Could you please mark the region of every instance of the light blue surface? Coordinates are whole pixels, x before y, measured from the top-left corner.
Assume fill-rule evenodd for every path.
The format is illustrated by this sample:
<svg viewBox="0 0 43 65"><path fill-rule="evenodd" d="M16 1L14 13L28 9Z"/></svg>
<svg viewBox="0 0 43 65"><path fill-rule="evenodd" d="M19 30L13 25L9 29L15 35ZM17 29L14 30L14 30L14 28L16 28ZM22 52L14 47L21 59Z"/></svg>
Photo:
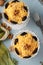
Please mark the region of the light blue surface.
<svg viewBox="0 0 43 65"><path fill-rule="evenodd" d="M18 61L18 65L40 65L40 61L43 61L43 36L41 31L39 27L37 27L32 18L29 19L31 19L27 26L24 28L22 29L26 29L32 31L36 33L40 40L40 50L37 56L29 60L28 58L28 60L24 60L20 59L17 55L14 54L16 53L11 53L11 56L17 59ZM25 3L29 5L31 13L31 15L36 11L37 12L41 15L39 16L43 16L43 7L40 3L40 2L37 1L39 0L22 0L26 2ZM3 42L5 43L4 44L9 48L9 47L11 44L11 40L7 40ZM14 34L15 34L19 31L12 30L11 32ZM3 9L3 7L0 7L0 11L4 10Z"/></svg>

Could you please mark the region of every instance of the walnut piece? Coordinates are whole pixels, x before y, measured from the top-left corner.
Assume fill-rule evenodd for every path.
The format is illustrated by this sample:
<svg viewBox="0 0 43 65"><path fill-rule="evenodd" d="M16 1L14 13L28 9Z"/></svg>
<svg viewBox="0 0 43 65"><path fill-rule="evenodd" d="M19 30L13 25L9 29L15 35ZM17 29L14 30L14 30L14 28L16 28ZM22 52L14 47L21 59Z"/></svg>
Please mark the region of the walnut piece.
<svg viewBox="0 0 43 65"><path fill-rule="evenodd" d="M5 2L5 0L0 0L0 6L3 6Z"/></svg>
<svg viewBox="0 0 43 65"><path fill-rule="evenodd" d="M12 39L13 38L13 34L9 34L8 37L8 39Z"/></svg>

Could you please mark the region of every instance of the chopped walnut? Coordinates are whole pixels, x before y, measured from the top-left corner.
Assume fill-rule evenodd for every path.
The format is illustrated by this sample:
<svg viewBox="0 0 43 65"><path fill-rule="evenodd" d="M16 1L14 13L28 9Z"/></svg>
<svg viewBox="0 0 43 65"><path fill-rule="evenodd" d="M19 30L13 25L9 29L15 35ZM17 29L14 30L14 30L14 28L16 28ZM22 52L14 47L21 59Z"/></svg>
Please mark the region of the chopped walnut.
<svg viewBox="0 0 43 65"><path fill-rule="evenodd" d="M6 23L1 23L2 26L6 28L7 27Z"/></svg>
<svg viewBox="0 0 43 65"><path fill-rule="evenodd" d="M13 34L9 34L8 37L8 39L12 39L13 38Z"/></svg>
<svg viewBox="0 0 43 65"><path fill-rule="evenodd" d="M27 44L24 46L25 51L26 50L28 50L31 46Z"/></svg>
<svg viewBox="0 0 43 65"><path fill-rule="evenodd" d="M11 27L9 25L6 29L10 31L11 29Z"/></svg>
<svg viewBox="0 0 43 65"><path fill-rule="evenodd" d="M5 2L5 0L0 0L0 6L3 6Z"/></svg>
<svg viewBox="0 0 43 65"><path fill-rule="evenodd" d="M18 15L19 14L19 10L15 10L14 15Z"/></svg>

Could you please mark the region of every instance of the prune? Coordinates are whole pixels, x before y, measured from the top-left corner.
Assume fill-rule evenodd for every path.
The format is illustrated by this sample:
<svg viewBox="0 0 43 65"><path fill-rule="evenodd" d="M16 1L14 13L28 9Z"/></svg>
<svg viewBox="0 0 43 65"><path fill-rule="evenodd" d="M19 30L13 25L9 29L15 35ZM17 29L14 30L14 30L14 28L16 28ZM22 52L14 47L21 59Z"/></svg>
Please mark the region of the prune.
<svg viewBox="0 0 43 65"><path fill-rule="evenodd" d="M5 12L4 15L4 16L8 21L8 16Z"/></svg>
<svg viewBox="0 0 43 65"><path fill-rule="evenodd" d="M13 2L12 0L12 4L14 2L20 2L18 0L14 0Z"/></svg>
<svg viewBox="0 0 43 65"><path fill-rule="evenodd" d="M37 52L38 48L36 48L33 52L32 54L35 54Z"/></svg>
<svg viewBox="0 0 43 65"><path fill-rule="evenodd" d="M27 11L28 11L27 7L25 6L22 7Z"/></svg>
<svg viewBox="0 0 43 65"><path fill-rule="evenodd" d="M24 58L30 58L31 56L32 55L23 57Z"/></svg>
<svg viewBox="0 0 43 65"><path fill-rule="evenodd" d="M19 35L23 36L27 34L27 33L28 32L24 32Z"/></svg>
<svg viewBox="0 0 43 65"><path fill-rule="evenodd" d="M6 3L5 8L7 8L9 4L10 3Z"/></svg>
<svg viewBox="0 0 43 65"><path fill-rule="evenodd" d="M16 53L19 55L19 52L17 48L15 48Z"/></svg>
<svg viewBox="0 0 43 65"><path fill-rule="evenodd" d="M36 40L37 42L37 40L36 36L31 36Z"/></svg>
<svg viewBox="0 0 43 65"><path fill-rule="evenodd" d="M25 21L27 17L28 16L24 16L22 19L22 21Z"/></svg>
<svg viewBox="0 0 43 65"><path fill-rule="evenodd" d="M18 38L16 38L14 42L15 46L17 44L18 40Z"/></svg>
<svg viewBox="0 0 43 65"><path fill-rule="evenodd" d="M16 22L11 20L10 22L14 24L19 24Z"/></svg>

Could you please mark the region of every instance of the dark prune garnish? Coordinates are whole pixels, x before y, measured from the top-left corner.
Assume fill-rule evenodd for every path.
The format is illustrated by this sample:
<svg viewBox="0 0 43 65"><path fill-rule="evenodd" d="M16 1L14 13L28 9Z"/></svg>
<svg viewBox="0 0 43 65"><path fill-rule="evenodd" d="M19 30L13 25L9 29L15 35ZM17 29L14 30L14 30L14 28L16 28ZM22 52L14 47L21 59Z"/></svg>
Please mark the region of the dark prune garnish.
<svg viewBox="0 0 43 65"><path fill-rule="evenodd" d="M35 54L37 52L38 48L36 48L33 52L32 54Z"/></svg>
<svg viewBox="0 0 43 65"><path fill-rule="evenodd" d="M19 0L14 0L17 2L19 2Z"/></svg>
<svg viewBox="0 0 43 65"><path fill-rule="evenodd" d="M24 32L19 35L23 36L27 34L27 33L28 32Z"/></svg>
<svg viewBox="0 0 43 65"><path fill-rule="evenodd" d="M22 21L25 21L27 17L28 16L24 16L22 19Z"/></svg>
<svg viewBox="0 0 43 65"><path fill-rule="evenodd" d="M17 44L18 40L18 38L16 38L14 42L15 46Z"/></svg>
<svg viewBox="0 0 43 65"><path fill-rule="evenodd" d="M10 22L14 24L19 24L16 22L11 20Z"/></svg>
<svg viewBox="0 0 43 65"><path fill-rule="evenodd" d="M23 6L23 8L27 11L28 11L27 6Z"/></svg>
<svg viewBox="0 0 43 65"><path fill-rule="evenodd" d="M14 0L13 2L12 0L12 4L14 2L20 2L18 0Z"/></svg>
<svg viewBox="0 0 43 65"><path fill-rule="evenodd" d="M9 3L6 3L5 7L6 9L9 5Z"/></svg>
<svg viewBox="0 0 43 65"><path fill-rule="evenodd" d="M31 36L36 40L37 42L37 40L36 36Z"/></svg>
<svg viewBox="0 0 43 65"><path fill-rule="evenodd" d="M4 16L8 21L8 16L5 12L4 15Z"/></svg>
<svg viewBox="0 0 43 65"><path fill-rule="evenodd" d="M30 58L31 56L32 55L23 57L24 58Z"/></svg>
<svg viewBox="0 0 43 65"><path fill-rule="evenodd" d="M15 48L16 53L19 55L19 52L17 48Z"/></svg>

